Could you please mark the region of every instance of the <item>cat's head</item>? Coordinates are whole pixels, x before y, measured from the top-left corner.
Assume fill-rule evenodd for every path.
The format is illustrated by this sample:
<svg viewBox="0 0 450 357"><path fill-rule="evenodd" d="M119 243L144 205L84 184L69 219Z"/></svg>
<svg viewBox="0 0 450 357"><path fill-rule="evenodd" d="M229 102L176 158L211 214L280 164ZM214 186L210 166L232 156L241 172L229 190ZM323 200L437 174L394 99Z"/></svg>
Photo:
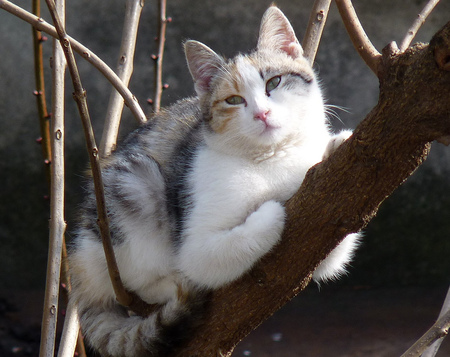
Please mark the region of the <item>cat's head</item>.
<svg viewBox="0 0 450 357"><path fill-rule="evenodd" d="M228 61L200 42L188 41L184 44L188 65L193 78L204 116L211 133L227 145L237 145L245 149L249 146L273 146L285 141L292 136L298 138L309 136L316 126L324 127L325 117L322 96L315 74L311 66L303 56L303 51L288 20L278 8L272 6L264 14L261 25L257 49L249 55L239 55Z"/></svg>

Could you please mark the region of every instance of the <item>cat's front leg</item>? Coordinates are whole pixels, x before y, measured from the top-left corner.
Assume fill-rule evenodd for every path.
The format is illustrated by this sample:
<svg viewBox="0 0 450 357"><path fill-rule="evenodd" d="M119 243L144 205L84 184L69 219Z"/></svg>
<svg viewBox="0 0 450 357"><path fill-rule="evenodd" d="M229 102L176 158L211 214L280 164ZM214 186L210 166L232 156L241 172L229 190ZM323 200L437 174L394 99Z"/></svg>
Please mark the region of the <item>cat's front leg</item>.
<svg viewBox="0 0 450 357"><path fill-rule="evenodd" d="M346 236L344 240L332 251L326 259L322 261L320 265L316 269L313 275L313 279L317 282L329 280L337 278L346 272L346 267L353 257L355 251L360 241L361 233L354 233ZM352 135L352 131L348 130L344 130L330 138L329 142L323 155L323 159L327 158L346 140Z"/></svg>
<svg viewBox="0 0 450 357"><path fill-rule="evenodd" d="M190 228L179 251L179 269L187 278L204 287L213 289L224 285L238 278L252 267L254 263L269 251L280 239L284 227L285 213L284 207L277 201L267 201L245 219L243 223L230 229L214 231L204 231L200 226L198 230Z"/></svg>
<svg viewBox="0 0 450 357"><path fill-rule="evenodd" d="M332 136L329 141L322 158L323 160L329 157L337 148L339 146L352 135L352 131L350 130L343 130L337 134Z"/></svg>

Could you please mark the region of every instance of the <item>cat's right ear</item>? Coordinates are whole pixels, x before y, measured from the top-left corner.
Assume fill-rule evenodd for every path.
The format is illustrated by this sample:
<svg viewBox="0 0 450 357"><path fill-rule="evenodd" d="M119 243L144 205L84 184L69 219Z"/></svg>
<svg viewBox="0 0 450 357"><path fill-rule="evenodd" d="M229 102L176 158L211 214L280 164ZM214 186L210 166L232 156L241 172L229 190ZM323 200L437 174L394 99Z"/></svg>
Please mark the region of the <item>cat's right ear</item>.
<svg viewBox="0 0 450 357"><path fill-rule="evenodd" d="M303 56L303 50L288 19L285 16L276 6L273 5L267 9L263 16L261 23L260 31L257 48L258 50L262 50L266 49L284 52L294 59Z"/></svg>
<svg viewBox="0 0 450 357"><path fill-rule="evenodd" d="M197 41L190 40L185 42L184 46L185 50L185 53L189 69L195 84L195 90L200 97L209 91L211 80L225 63L223 58L217 54L207 46Z"/></svg>

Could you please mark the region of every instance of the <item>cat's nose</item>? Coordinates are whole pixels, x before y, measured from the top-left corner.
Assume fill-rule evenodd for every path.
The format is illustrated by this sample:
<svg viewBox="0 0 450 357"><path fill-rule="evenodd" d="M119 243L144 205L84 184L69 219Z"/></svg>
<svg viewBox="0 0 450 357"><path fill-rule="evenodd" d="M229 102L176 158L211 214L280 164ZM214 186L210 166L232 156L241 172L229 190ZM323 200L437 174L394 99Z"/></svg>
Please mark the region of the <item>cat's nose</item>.
<svg viewBox="0 0 450 357"><path fill-rule="evenodd" d="M266 121L268 117L268 113L269 115L270 110L262 110L260 111L255 113L254 115L254 119L256 120L260 120L264 122L266 122Z"/></svg>

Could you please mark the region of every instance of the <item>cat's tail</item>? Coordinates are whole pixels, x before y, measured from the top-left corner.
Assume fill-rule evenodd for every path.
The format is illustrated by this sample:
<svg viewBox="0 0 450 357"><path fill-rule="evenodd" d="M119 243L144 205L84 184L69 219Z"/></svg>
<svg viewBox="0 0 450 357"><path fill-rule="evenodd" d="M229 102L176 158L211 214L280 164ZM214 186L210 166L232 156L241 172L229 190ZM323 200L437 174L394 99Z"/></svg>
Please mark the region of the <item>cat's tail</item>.
<svg viewBox="0 0 450 357"><path fill-rule="evenodd" d="M85 304L78 300L78 309L82 331L89 345L99 352L102 356L115 357L166 356L186 340L189 334L200 322L204 313L206 300L205 294L195 294L181 302L177 300L165 304L147 317L132 316L121 306L116 303L104 304Z"/></svg>

